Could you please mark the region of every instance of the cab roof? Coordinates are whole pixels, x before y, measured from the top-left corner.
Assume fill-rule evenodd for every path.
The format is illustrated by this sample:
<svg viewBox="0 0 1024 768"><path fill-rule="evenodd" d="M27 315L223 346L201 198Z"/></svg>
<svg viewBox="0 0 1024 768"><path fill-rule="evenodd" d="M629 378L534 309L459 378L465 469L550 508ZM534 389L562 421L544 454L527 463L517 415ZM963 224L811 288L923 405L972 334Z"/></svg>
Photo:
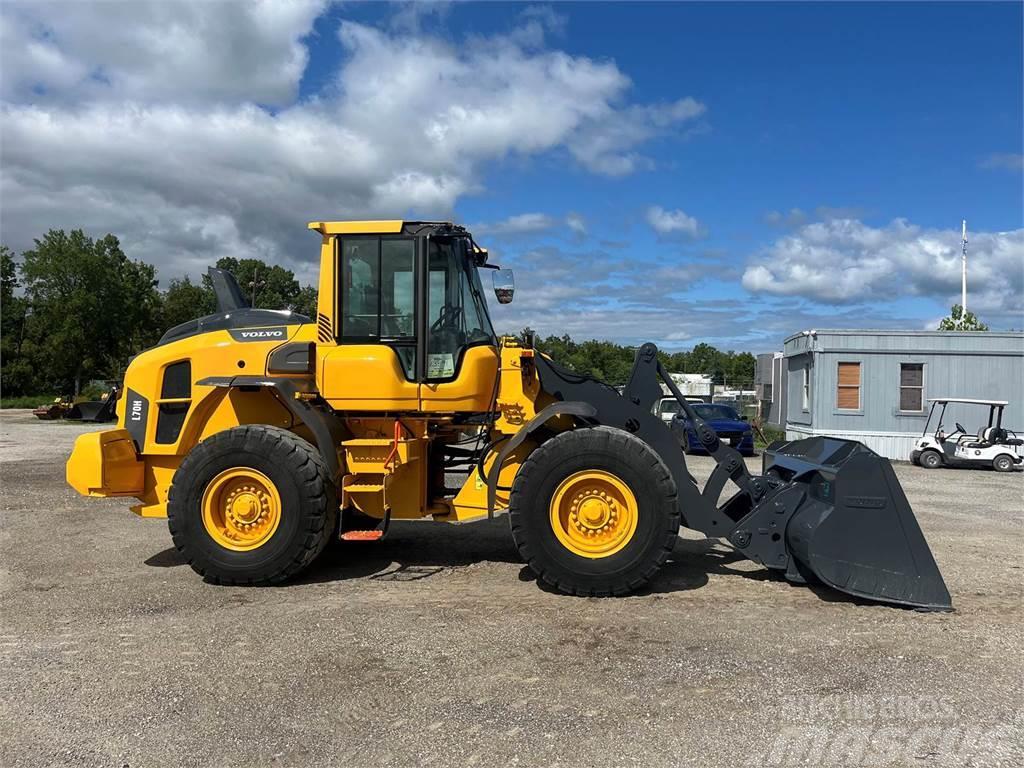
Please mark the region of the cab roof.
<svg viewBox="0 0 1024 768"><path fill-rule="evenodd" d="M308 223L308 229L317 231L323 235L366 234L401 234L406 226L419 227L435 227L441 229L450 229L457 232L464 232L463 228L449 222L427 221L381 220L365 220L361 221L314 221Z"/></svg>

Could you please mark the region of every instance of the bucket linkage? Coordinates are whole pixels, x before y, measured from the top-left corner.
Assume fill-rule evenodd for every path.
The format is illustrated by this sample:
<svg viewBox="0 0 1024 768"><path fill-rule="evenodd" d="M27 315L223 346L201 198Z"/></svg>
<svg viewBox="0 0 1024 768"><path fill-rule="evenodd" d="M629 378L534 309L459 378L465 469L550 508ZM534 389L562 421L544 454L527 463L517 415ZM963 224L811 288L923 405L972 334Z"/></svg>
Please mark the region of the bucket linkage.
<svg viewBox="0 0 1024 768"><path fill-rule="evenodd" d="M721 441L711 427L699 416L658 361L656 346L646 343L638 349L630 380L620 395L605 384L569 372L540 355L536 359L543 388L565 405L587 403L591 413L587 421L627 429L656 449L675 479L684 526L727 541L742 555L782 574L793 583L820 583L858 598L936 611L952 610L951 598L926 541L889 461L856 441L819 437L772 444L764 453L762 475L751 475L738 451ZM660 379L677 401L703 447L717 464L702 490L686 468L684 454L674 435L651 410L662 394ZM719 498L730 480L738 491L719 506Z"/></svg>

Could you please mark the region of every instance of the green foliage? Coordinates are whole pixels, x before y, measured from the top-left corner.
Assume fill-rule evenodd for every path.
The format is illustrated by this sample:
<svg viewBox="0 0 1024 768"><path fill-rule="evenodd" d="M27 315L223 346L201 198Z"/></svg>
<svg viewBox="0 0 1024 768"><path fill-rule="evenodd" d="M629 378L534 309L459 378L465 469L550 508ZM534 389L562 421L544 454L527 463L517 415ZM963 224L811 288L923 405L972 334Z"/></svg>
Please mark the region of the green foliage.
<svg viewBox="0 0 1024 768"><path fill-rule="evenodd" d="M161 329L166 330L185 322L211 313L215 310L216 302L212 289L208 286L195 284L186 276L185 278L172 280L163 296L161 312Z"/></svg>
<svg viewBox="0 0 1024 768"><path fill-rule="evenodd" d="M759 423L758 428L754 430L755 442L756 447L763 449L774 442L785 439L785 431L779 428Z"/></svg>
<svg viewBox="0 0 1024 768"><path fill-rule="evenodd" d="M276 265L271 266L258 259L237 259L233 257L225 257L218 260L215 267L229 271L234 275L243 293L254 308L279 309L287 309L297 304L301 291L299 284L292 271Z"/></svg>
<svg viewBox="0 0 1024 768"><path fill-rule="evenodd" d="M969 311L965 313L961 304L954 304L948 317L942 319L939 324L937 330L944 331L990 331L989 327L978 319L974 313Z"/></svg>
<svg viewBox="0 0 1024 768"><path fill-rule="evenodd" d="M78 229L68 233L53 229L36 241L34 248L22 254L20 272L25 292L26 312L18 347L11 361L4 360L4 391L12 394L29 389L79 392L83 380L117 376L126 359L152 343L158 334L157 322L160 299L153 266L127 259L116 237L109 235L94 241Z"/></svg>
<svg viewBox="0 0 1024 768"><path fill-rule="evenodd" d="M31 391L34 372L31 363L20 354L25 340L25 329L28 306L27 301L22 297L15 295L15 291L20 285L17 274L17 265L10 250L5 246L0 246L0 310L0 372L0 390L5 394Z"/></svg>
<svg viewBox="0 0 1024 768"><path fill-rule="evenodd" d="M636 348L616 344L609 341L591 341L576 342L567 335L535 339L536 348L549 355L557 362L575 371L595 377L614 385L620 385L626 382L631 372ZM742 386L751 386L755 373L756 358L749 352L736 353L731 351L723 352L705 343L699 343L691 351L673 353L659 352L659 358L668 371L675 373L698 373L711 375L715 383ZM522 334L533 333L528 327Z"/></svg>
<svg viewBox="0 0 1024 768"><path fill-rule="evenodd" d="M5 409L33 409L45 404L49 404L53 402L56 396L52 395L21 395L17 396L0 398L0 408Z"/></svg>

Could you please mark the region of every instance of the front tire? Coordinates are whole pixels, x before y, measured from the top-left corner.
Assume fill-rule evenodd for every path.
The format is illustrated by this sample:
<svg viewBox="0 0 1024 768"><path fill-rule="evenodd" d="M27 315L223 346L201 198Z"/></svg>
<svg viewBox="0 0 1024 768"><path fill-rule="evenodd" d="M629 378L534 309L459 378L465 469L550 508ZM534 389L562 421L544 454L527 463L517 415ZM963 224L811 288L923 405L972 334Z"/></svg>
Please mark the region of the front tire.
<svg viewBox="0 0 1024 768"><path fill-rule="evenodd" d="M322 552L337 524L338 501L325 463L315 447L288 430L266 425L245 425L219 432L196 445L177 469L168 496L168 524L175 546L193 569L208 581L227 585L264 585L280 583L303 570Z"/></svg>
<svg viewBox="0 0 1024 768"><path fill-rule="evenodd" d="M921 467L928 469L935 469L942 466L942 458L937 451L931 450L926 450L921 453L919 460Z"/></svg>
<svg viewBox="0 0 1024 768"><path fill-rule="evenodd" d="M525 460L513 484L510 506L510 525L519 553L542 581L568 594L602 596L626 594L645 585L665 563L677 540L680 518L674 481L663 461L649 445L628 432L605 426L562 432L541 445Z"/></svg>
<svg viewBox="0 0 1024 768"><path fill-rule="evenodd" d="M1013 470L1014 466L1013 458L1006 454L1001 454L993 459L993 468L999 472L1009 472Z"/></svg>

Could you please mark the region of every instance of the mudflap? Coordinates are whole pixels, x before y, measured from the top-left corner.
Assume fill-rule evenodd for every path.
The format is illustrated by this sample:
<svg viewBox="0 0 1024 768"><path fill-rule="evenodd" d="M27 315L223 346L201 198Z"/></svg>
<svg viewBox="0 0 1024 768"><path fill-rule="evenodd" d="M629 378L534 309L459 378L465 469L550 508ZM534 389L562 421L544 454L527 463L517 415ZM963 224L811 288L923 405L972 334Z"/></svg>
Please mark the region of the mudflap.
<svg viewBox="0 0 1024 768"><path fill-rule="evenodd" d="M785 569L787 578L799 582L810 576L835 589L864 599L937 611L953 610L950 595L927 543L889 461L857 442L821 437L772 445L764 454L764 472L775 487L736 528L744 533L745 550L766 550L754 559L772 568Z"/></svg>

